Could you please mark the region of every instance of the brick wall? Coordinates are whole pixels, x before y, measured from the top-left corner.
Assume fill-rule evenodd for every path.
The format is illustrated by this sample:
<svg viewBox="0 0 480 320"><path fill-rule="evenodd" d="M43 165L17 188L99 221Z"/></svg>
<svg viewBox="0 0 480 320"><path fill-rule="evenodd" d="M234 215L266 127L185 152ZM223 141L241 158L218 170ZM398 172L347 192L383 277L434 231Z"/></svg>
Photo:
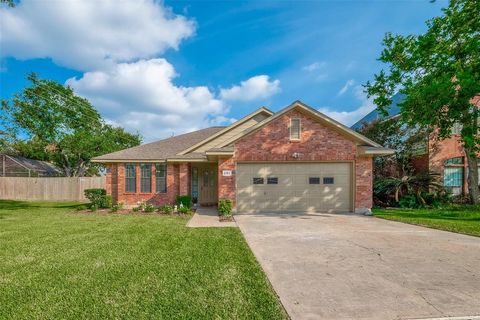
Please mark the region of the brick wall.
<svg viewBox="0 0 480 320"><path fill-rule="evenodd" d="M126 205L136 205L138 202L143 200L156 205L169 204L174 204L176 201L176 197L179 193L180 189L180 164L167 163L167 176L166 180L167 186L167 193L156 193L155 168L154 164L151 165L152 178L151 181L151 188L152 192L148 193L140 193L140 163L136 163L136 193L125 193L125 163L113 163L107 165L107 174L106 187L107 193L112 195L114 203L122 202ZM187 181L184 188L189 188L189 166L187 165L182 167L183 173L183 182Z"/></svg>
<svg viewBox="0 0 480 320"><path fill-rule="evenodd" d="M336 131L326 126L296 110L292 110L260 129L244 137L235 143L235 153L234 160L239 161L354 161L356 177L355 208L371 208L373 203L373 179L372 175L373 165L373 158L366 157L356 158L356 144ZM301 118L301 139L297 141L290 141L289 127L291 118ZM230 192L232 186L225 182L224 192ZM298 158L293 157L294 152L300 154ZM221 184L219 180L219 189Z"/></svg>
<svg viewBox="0 0 480 320"><path fill-rule="evenodd" d="M235 203L236 193L235 195L236 190L235 185L235 175L236 177L235 171L236 167L235 162L233 158L219 158L218 163L218 195L219 199L223 198L227 198L231 200ZM231 176L224 177L222 174L222 170L231 170L232 172Z"/></svg>

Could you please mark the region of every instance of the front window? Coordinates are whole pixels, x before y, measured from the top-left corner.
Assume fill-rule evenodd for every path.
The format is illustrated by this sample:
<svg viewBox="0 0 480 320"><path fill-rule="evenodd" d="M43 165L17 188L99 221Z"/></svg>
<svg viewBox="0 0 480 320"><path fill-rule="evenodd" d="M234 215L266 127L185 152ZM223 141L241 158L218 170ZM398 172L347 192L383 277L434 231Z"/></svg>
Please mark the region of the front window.
<svg viewBox="0 0 480 320"><path fill-rule="evenodd" d="M462 167L445 167L444 172L444 186L451 191L453 195L458 195L462 193L463 186L464 172L464 168Z"/></svg>
<svg viewBox="0 0 480 320"><path fill-rule="evenodd" d="M290 140L300 140L301 126L300 121L301 120L297 118L293 118L291 119L290 128Z"/></svg>
<svg viewBox="0 0 480 320"><path fill-rule="evenodd" d="M135 193L136 191L136 165L134 164L125 164L125 192L131 192Z"/></svg>
<svg viewBox="0 0 480 320"><path fill-rule="evenodd" d="M144 193L150 193L151 191L151 164L141 164L141 192Z"/></svg>
<svg viewBox="0 0 480 320"><path fill-rule="evenodd" d="M166 164L164 163L157 163L155 166L156 171L155 175L156 181L156 192L159 193L164 193L167 191L166 180L167 175L166 172Z"/></svg>

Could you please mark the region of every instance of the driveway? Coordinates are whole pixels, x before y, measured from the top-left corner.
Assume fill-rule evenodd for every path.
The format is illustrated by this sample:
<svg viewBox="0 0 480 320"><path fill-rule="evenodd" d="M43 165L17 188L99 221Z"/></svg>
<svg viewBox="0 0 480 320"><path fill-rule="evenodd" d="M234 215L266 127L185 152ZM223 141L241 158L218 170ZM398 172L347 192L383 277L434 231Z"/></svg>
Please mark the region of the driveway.
<svg viewBox="0 0 480 320"><path fill-rule="evenodd" d="M460 316L480 316L480 238L467 236L369 217L354 215L316 214L295 215L289 214L235 215L237 223L292 319L409 319Z"/></svg>

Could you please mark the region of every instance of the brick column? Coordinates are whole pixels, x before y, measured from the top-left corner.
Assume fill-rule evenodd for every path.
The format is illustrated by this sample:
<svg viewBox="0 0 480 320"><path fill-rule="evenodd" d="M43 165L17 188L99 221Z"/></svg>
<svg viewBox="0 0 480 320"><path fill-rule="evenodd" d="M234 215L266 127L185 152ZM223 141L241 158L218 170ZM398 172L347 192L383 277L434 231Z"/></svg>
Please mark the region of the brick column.
<svg viewBox="0 0 480 320"><path fill-rule="evenodd" d="M369 157L358 157L355 162L355 179L356 183L355 190L355 212L364 214L369 213L373 205L373 158Z"/></svg>
<svg viewBox="0 0 480 320"><path fill-rule="evenodd" d="M189 190L188 185L189 185L188 176L188 163L180 163L179 166L179 193L180 195L184 195L189 194Z"/></svg>
<svg viewBox="0 0 480 320"><path fill-rule="evenodd" d="M218 163L218 199L224 198L231 199L235 206L235 178L236 174L235 169L235 163L233 158L219 158ZM232 171L232 176L223 176L222 173L223 170L228 170Z"/></svg>

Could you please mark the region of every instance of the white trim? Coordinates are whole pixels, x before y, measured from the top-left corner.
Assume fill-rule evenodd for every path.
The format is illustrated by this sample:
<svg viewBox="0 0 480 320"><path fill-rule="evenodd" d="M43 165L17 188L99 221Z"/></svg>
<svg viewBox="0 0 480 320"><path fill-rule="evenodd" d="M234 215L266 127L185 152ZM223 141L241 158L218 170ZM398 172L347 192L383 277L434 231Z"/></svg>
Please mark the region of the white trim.
<svg viewBox="0 0 480 320"><path fill-rule="evenodd" d="M300 141L301 139L301 118L296 117L292 117L291 119L290 117L289 135L290 142L291 141ZM292 123L294 120L298 120L298 138L292 138Z"/></svg>

